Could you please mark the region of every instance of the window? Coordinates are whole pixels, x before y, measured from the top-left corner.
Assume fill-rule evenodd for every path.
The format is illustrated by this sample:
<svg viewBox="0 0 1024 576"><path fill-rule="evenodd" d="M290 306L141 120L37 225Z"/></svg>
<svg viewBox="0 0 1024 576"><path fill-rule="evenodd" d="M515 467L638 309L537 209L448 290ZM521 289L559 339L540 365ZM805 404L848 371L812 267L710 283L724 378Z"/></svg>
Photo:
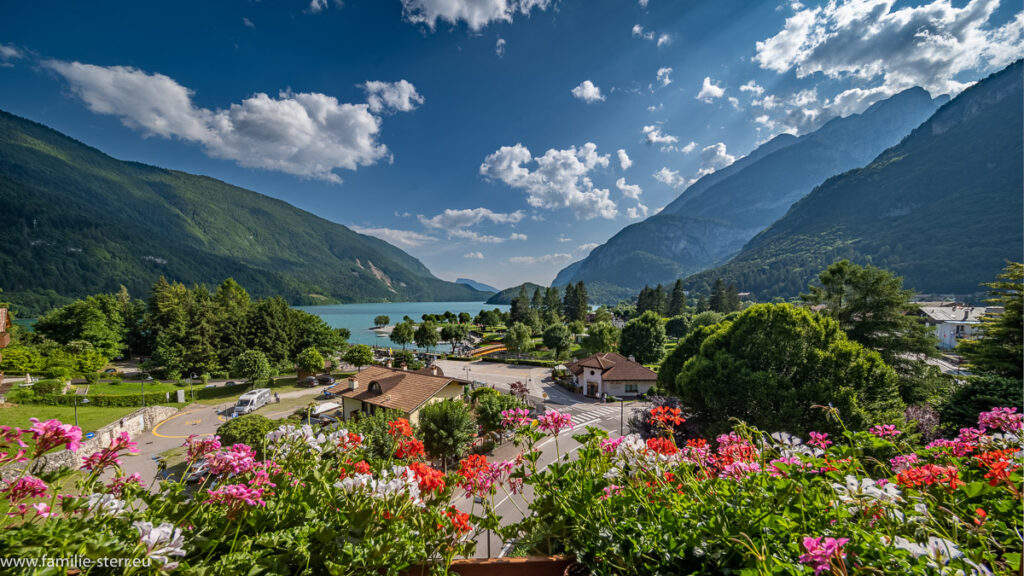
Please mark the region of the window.
<svg viewBox="0 0 1024 576"><path fill-rule="evenodd" d="M369 387L371 392L378 393L378 394L382 392L379 382L375 381L371 382Z"/></svg>
<svg viewBox="0 0 1024 576"><path fill-rule="evenodd" d="M593 370L591 370L590 373L591 376L595 375L595 371Z"/></svg>
<svg viewBox="0 0 1024 576"><path fill-rule="evenodd" d="M626 384L625 387L625 392L628 393L638 393L638 385L636 384Z"/></svg>

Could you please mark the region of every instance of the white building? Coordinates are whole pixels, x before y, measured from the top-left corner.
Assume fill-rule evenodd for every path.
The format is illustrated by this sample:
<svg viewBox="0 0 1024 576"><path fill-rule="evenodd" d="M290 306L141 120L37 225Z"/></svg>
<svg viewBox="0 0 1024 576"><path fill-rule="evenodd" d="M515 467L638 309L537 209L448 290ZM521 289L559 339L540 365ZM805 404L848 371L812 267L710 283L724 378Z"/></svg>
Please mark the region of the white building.
<svg viewBox="0 0 1024 576"><path fill-rule="evenodd" d="M632 397L647 393L656 384L657 374L653 371L636 362L631 358L627 358L615 353L602 353L571 363L567 367L572 374L574 383L588 396L597 397L604 395L620 397Z"/></svg>
<svg viewBox="0 0 1024 576"><path fill-rule="evenodd" d="M934 328L939 342L939 349L953 350L961 339L972 339L978 336L982 316L988 314L1000 314L1004 311L1002 307L975 307L955 305L951 306L922 306L919 312L924 316L926 325Z"/></svg>

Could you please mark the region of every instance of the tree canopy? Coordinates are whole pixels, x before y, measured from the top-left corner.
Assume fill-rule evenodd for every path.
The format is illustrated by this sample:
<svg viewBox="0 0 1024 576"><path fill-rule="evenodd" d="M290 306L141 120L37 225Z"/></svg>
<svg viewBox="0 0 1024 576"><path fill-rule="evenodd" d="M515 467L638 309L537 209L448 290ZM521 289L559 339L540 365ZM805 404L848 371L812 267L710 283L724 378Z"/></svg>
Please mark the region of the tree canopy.
<svg viewBox="0 0 1024 576"><path fill-rule="evenodd" d="M1024 263L1010 262L996 281L983 284L991 290L991 297L988 301L989 305L1003 307L1003 312L996 314L986 314L982 319L979 338L975 340L963 340L958 346L958 351L963 354L972 370L976 372L1020 379L1024 376L1024 318L1021 313L1024 306L1024 293L1021 288L1024 277Z"/></svg>
<svg viewBox="0 0 1024 576"><path fill-rule="evenodd" d="M681 401L700 418L702 429L712 434L730 428L729 418L739 418L757 427L803 434L812 430L838 432L836 423L826 417L826 411L814 406L832 406L850 429L859 430L875 424L901 421L904 405L898 396L898 377L878 354L849 339L834 319L786 304L760 304L747 309L730 322L725 322L705 338L695 356L685 362L677 380Z"/></svg>
<svg viewBox="0 0 1024 576"><path fill-rule="evenodd" d="M236 376L245 379L252 386L257 386L267 381L273 374L270 364L265 354L259 350L247 350L236 357L232 364L231 373Z"/></svg>
<svg viewBox="0 0 1024 576"><path fill-rule="evenodd" d="M629 321L623 329L620 338L619 352L626 356L633 356L637 362L645 364L658 363L662 358L665 339L665 329L658 314L652 310L648 310L639 317Z"/></svg>
<svg viewBox="0 0 1024 576"><path fill-rule="evenodd" d="M394 326L389 337L392 342L398 345L401 345L404 350L408 344L414 342L415 326L410 322L404 321Z"/></svg>
<svg viewBox="0 0 1024 576"><path fill-rule="evenodd" d="M443 460L447 465L447 460L464 456L476 434L476 425L470 407L460 399L448 399L428 404L421 409L419 415L419 436L423 442L425 450L432 458Z"/></svg>

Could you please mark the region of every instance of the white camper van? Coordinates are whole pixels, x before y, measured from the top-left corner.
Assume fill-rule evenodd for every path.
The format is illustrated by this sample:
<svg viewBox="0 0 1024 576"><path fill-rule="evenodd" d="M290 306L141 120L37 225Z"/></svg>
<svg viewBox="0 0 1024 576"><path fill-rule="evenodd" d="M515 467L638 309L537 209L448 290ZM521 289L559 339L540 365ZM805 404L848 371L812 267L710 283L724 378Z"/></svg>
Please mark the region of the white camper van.
<svg viewBox="0 0 1024 576"><path fill-rule="evenodd" d="M250 413L269 403L271 398L271 389L263 388L250 391L240 396L233 410L233 416L237 416Z"/></svg>

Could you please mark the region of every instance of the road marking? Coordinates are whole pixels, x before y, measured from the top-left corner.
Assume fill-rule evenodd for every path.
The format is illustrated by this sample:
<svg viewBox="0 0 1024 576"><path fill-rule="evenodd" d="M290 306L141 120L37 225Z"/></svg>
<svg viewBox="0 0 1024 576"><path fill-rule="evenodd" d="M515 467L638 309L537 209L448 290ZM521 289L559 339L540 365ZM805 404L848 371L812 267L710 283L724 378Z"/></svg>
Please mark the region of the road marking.
<svg viewBox="0 0 1024 576"><path fill-rule="evenodd" d="M162 438L174 439L181 438L187 438L191 435L165 435L158 432L159 428L168 422L176 418L182 417L197 412L196 410L180 413L170 417L157 424L151 431L154 436ZM212 433L200 434L197 436L207 436L215 434L211 432Z"/></svg>

